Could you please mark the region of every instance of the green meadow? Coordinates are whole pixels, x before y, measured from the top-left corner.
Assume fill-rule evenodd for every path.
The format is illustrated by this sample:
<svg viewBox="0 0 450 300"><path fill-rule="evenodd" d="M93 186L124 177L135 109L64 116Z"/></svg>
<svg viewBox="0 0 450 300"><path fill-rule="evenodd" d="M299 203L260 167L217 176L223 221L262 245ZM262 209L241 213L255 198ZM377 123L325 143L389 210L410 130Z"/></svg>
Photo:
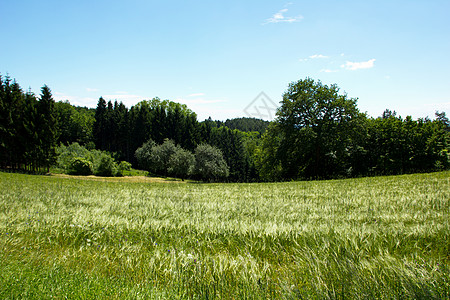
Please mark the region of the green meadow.
<svg viewBox="0 0 450 300"><path fill-rule="evenodd" d="M240 184L208 184L162 180L102 179L88 177L40 176L0 173L0 299L329 299L450 299L450 249L449 224L450 172L437 173L325 181Z"/></svg>

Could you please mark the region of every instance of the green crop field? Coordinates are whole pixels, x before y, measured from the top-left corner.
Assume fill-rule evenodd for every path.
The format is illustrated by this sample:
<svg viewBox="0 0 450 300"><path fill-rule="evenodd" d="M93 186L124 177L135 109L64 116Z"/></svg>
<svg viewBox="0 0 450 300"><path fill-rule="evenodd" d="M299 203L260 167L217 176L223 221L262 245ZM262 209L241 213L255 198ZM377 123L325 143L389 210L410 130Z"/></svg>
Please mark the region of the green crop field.
<svg viewBox="0 0 450 300"><path fill-rule="evenodd" d="M92 180L88 178L45 176L0 173L0 299L11 299L224 299L450 299L449 203L450 195L450 172L427 174L326 181L246 184L209 184L129 180Z"/></svg>

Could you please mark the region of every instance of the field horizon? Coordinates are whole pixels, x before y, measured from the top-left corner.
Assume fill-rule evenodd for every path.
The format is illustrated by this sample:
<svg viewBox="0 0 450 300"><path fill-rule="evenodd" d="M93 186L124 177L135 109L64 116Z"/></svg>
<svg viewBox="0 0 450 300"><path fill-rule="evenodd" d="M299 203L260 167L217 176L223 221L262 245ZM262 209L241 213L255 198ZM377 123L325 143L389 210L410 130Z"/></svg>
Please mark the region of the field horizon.
<svg viewBox="0 0 450 300"><path fill-rule="evenodd" d="M0 298L58 299L62 298L137 299L341 299L345 298L412 299L445 299L450 297L449 201L450 197L450 171L434 173L319 181L303 181L272 183L190 183L161 178L97 178L61 175L48 176L0 173Z"/></svg>

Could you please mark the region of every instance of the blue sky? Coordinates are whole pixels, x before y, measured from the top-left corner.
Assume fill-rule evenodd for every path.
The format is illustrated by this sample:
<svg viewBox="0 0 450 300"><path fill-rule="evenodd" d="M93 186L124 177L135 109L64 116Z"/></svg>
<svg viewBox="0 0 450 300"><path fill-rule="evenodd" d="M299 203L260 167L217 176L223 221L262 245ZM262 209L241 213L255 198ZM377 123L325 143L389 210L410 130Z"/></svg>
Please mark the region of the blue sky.
<svg viewBox="0 0 450 300"><path fill-rule="evenodd" d="M327 84L336 84L351 97L359 98L358 108L372 116L379 116L385 108L397 111L401 116L411 115L415 118L429 116L433 119L435 110L450 112L450 1L429 0L389 1L196 1L105 1L101 0L57 1L0 0L0 24L2 39L0 46L0 73L15 78L23 88L39 94L40 87L46 84L50 87L56 100L67 100L76 105L95 107L100 96L108 100L121 100L129 107L144 99L158 97L187 104L202 120L210 116L214 119L222 119L246 116L244 110L262 91L277 105L289 83L309 77Z"/></svg>

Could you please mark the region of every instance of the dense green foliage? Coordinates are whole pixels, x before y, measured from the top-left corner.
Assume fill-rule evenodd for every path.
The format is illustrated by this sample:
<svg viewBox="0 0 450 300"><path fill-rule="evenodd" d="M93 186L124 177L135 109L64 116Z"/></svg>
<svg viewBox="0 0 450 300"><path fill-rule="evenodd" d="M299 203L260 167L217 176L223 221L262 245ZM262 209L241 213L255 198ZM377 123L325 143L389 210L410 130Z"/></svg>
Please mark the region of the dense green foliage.
<svg viewBox="0 0 450 300"><path fill-rule="evenodd" d="M50 166L54 163L56 156L55 150L57 143L58 130L54 107L55 103L50 90L47 86L42 86L40 98L36 98L34 94L30 93L24 93L19 85L16 81L11 82L11 80L8 76L4 78L0 76L0 163L2 168L23 169L37 171L48 171Z"/></svg>
<svg viewBox="0 0 450 300"><path fill-rule="evenodd" d="M400 174L417 172L445 170L449 168L449 152L450 138L448 120L443 113L437 113L438 117L435 121L419 119L415 121L408 117L404 120L387 111L379 119L368 118L357 109L356 100L340 94L337 85L326 86L309 78L291 83L285 93L275 121L271 124L264 135L256 162L259 167L261 179L270 181L274 180L332 178L389 174Z"/></svg>
<svg viewBox="0 0 450 300"><path fill-rule="evenodd" d="M64 102L55 102L55 111L57 118L58 127L59 131L58 144L68 145L76 142L87 147L92 150L95 146L93 142L93 125L95 120L94 116L95 110L82 107L75 107L66 101Z"/></svg>
<svg viewBox="0 0 450 300"><path fill-rule="evenodd" d="M166 139L163 143L159 145L150 139L137 149L135 155L141 168L146 170L153 174L162 176L173 175L178 177L183 180L190 175L194 175L194 177L209 181L215 181L228 177L229 173L229 168L223 157L221 150L208 144L201 144L196 147L195 151L195 155L188 150L184 149L180 146L175 144L173 140Z"/></svg>
<svg viewBox="0 0 450 300"><path fill-rule="evenodd" d="M67 146L61 145L56 149L57 155L57 162L56 166L60 169L64 170L66 174L77 175L87 175L94 174L100 176L104 176L108 177L113 176L123 176L124 171L129 171L131 168L131 164L123 160L119 165L110 154L104 151L94 150L89 150L75 142Z"/></svg>
<svg viewBox="0 0 450 300"><path fill-rule="evenodd" d="M242 118L227 119L225 122L219 121L218 120L214 121L210 118L206 121L211 123L218 128L222 127L226 127L233 130L236 129L243 132L257 132L264 133L268 126L270 122L265 120L253 118L242 117Z"/></svg>
<svg viewBox="0 0 450 300"><path fill-rule="evenodd" d="M67 169L67 173L71 175L92 175L93 173L94 168L92 162L86 159L79 157L74 157L69 164Z"/></svg>
<svg viewBox="0 0 450 300"><path fill-rule="evenodd" d="M217 181L224 178L228 177L229 173L229 169L227 164L223 158L223 155L220 149L207 144L199 144L195 150L195 174L204 180L213 181Z"/></svg>
<svg viewBox="0 0 450 300"><path fill-rule="evenodd" d="M132 164L126 161L122 161L118 164L117 169L117 171L115 175L118 176L124 176L125 172L130 172L132 169Z"/></svg>
<svg viewBox="0 0 450 300"><path fill-rule="evenodd" d="M128 109L123 103L107 101L100 97L96 109L75 107L66 102L54 103L49 88L44 86L39 100L32 93L24 93L16 82L0 77L0 162L2 168L24 169L37 171L46 170L55 162L55 147L60 144L69 145L76 142L88 149L95 149L108 152L117 161L126 161L156 174L169 175L169 159L179 147L191 153L201 144L208 144L220 150L228 167L227 181L242 182L337 178L436 171L445 170L450 167L450 123L444 112L436 112L436 120L424 119L414 120L410 117L402 118L387 109L380 118L371 118L357 109L357 100L338 93L340 89L335 85L328 86L309 78L291 83L284 94L275 120L271 123L253 118L241 118L223 121L214 121L210 118L202 122L198 122L196 114L185 105L157 98L142 101ZM171 168L170 174L185 177L188 166L176 169ZM156 145L153 157L146 157ZM150 140L154 141L154 145L143 145ZM116 166L109 164L110 174ZM164 140L171 140L172 144L165 144Z"/></svg>
<svg viewBox="0 0 450 300"><path fill-rule="evenodd" d="M172 140L174 144L188 151L194 151L199 144L206 143L219 148L223 153L230 170L229 181L248 181L256 178L249 178L251 163L244 147L244 137L243 132L224 127L222 122L209 120L198 122L196 114L184 105L166 100L162 101L158 98L142 101L129 110L121 103L106 101L100 97L95 113L95 121L93 127L93 132L96 148L118 154L117 158L124 159L156 174L168 175L168 159L170 155L164 153L164 149L158 148L162 152L152 158L148 157L151 148L159 144L161 148L166 139ZM229 120L225 123L231 126L252 129L265 130L264 121L260 120L260 122L250 118L243 118L236 121ZM144 146L151 139L155 144ZM173 146L172 150L166 149L171 155L175 151ZM153 161L152 165L147 164Z"/></svg>
<svg viewBox="0 0 450 300"><path fill-rule="evenodd" d="M111 156L104 154L103 154L98 165L96 169L95 174L99 176L104 176L108 177L115 176L117 172L118 167L117 164Z"/></svg>
<svg viewBox="0 0 450 300"><path fill-rule="evenodd" d="M182 180L193 173L195 162L195 156L189 151L178 147L175 152L170 156L169 161L168 173L174 176L182 179Z"/></svg>
<svg viewBox="0 0 450 300"><path fill-rule="evenodd" d="M246 184L144 183L116 179L102 180L0 173L0 299L34 298L161 299L446 299L450 298L449 226L450 172L441 173L324 181Z"/></svg>

